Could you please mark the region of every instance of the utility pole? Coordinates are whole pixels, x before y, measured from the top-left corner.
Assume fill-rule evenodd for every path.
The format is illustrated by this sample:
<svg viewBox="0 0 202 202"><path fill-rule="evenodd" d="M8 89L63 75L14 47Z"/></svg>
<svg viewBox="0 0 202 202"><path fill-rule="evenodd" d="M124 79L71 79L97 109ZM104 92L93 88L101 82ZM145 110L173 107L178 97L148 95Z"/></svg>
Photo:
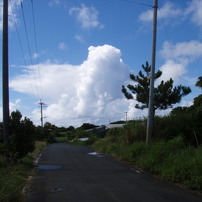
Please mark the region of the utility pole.
<svg viewBox="0 0 202 202"><path fill-rule="evenodd" d="M41 126L43 129L43 117L44 119L43 114L43 108L46 104L43 102L41 101L43 100L40 100L39 105L40 105L41 117Z"/></svg>
<svg viewBox="0 0 202 202"><path fill-rule="evenodd" d="M126 123L128 120L127 112L128 114L127 110L125 113L125 117Z"/></svg>
<svg viewBox="0 0 202 202"><path fill-rule="evenodd" d="M158 4L158 0L154 0L153 11L153 28L152 45L152 56L151 67L150 84L149 101L148 115L147 126L146 142L147 144L151 143L151 137L153 132L154 118L154 108L153 104L154 96L154 84L155 70L155 66L156 48L156 43L157 25L157 14Z"/></svg>
<svg viewBox="0 0 202 202"><path fill-rule="evenodd" d="M3 32L2 51L2 86L3 108L3 136L5 144L8 140L9 134L9 83L9 79L8 60L8 0L4 0L3 3Z"/></svg>

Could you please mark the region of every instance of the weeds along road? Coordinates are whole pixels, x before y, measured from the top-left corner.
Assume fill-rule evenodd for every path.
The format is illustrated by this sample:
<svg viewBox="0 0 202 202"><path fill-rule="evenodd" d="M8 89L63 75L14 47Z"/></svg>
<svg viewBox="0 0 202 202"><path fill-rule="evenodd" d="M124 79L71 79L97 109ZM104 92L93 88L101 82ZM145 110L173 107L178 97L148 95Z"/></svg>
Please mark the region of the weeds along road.
<svg viewBox="0 0 202 202"><path fill-rule="evenodd" d="M121 202L197 202L202 201L202 196L193 194L190 192L183 190L176 186L156 179L150 175L135 168L126 163L114 159L110 156L102 154L97 154L91 149L87 147L69 145L62 143L50 144L47 149L43 152L36 168L36 174L34 177L29 193L28 202L112 202L114 201Z"/></svg>

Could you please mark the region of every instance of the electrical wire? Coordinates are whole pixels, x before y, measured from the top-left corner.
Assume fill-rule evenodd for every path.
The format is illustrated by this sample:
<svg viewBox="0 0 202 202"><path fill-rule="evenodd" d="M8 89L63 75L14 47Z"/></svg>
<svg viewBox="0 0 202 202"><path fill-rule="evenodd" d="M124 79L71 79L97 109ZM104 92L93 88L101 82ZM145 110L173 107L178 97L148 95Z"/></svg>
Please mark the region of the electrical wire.
<svg viewBox="0 0 202 202"><path fill-rule="evenodd" d="M175 65L175 67L177 70L178 75L180 82L180 84L181 82L182 84L181 79L178 68L177 67L177 61L173 51L172 47L170 43L170 39L166 28L165 23L163 19L159 8L159 13L163 26L165 34L167 38L167 43L168 41L170 51Z"/></svg>
<svg viewBox="0 0 202 202"><path fill-rule="evenodd" d="M37 100L37 96L36 96L37 94L34 89L31 81L31 77L30 72L27 67L27 62L26 64L25 56L22 45L22 41L21 41L17 25L16 21L14 17L14 14L12 5L11 0L9 0L10 4L11 14L14 25L16 30L17 36L19 42L20 48L22 55L23 60L25 68L26 68L26 72L28 76L29 81L32 91L36 98Z"/></svg>
<svg viewBox="0 0 202 202"><path fill-rule="evenodd" d="M38 65L37 64L38 70L38 72L40 85L41 99L43 98L43 92L41 82L41 74L39 66L40 62L39 64L39 56L38 58L39 54L38 49L38 45L36 31L36 27L35 14L34 9L33 0L31 0L32 10L33 25L34 29L35 46L36 50L37 57L37 61Z"/></svg>
<svg viewBox="0 0 202 202"><path fill-rule="evenodd" d="M143 6L152 7L154 6L144 3L138 2L139 1L126 0L121 0L121 1L135 4Z"/></svg>
<svg viewBox="0 0 202 202"><path fill-rule="evenodd" d="M32 58L30 45L28 35L26 23L24 12L24 10L23 5L21 0L21 8L23 20L23 22L25 30L26 39L29 53L30 61L31 61L31 65L34 66ZM38 97L38 100L40 100L39 92L39 88L36 81L37 81L35 69L33 66L32 71L33 69L33 74L34 78L33 76L35 83L36 89Z"/></svg>
<svg viewBox="0 0 202 202"><path fill-rule="evenodd" d="M174 64L178 74L179 80L179 82L182 86L182 81L179 71L177 64L177 60L174 54L174 52L170 43L170 38L168 34L168 32L166 28L166 26L161 14L160 9L159 10L158 9L159 13L163 26L165 34L167 38L168 43L172 58L173 58ZM187 103L188 101L186 95L184 98Z"/></svg>

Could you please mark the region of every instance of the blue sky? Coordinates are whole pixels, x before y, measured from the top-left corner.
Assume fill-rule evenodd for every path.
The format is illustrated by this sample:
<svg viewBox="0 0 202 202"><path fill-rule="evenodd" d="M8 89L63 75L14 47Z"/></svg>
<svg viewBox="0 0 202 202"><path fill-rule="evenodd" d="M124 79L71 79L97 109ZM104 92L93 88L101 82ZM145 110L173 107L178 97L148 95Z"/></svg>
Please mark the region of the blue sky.
<svg viewBox="0 0 202 202"><path fill-rule="evenodd" d="M41 98L47 104L44 110L45 121L58 125L79 125L85 122L103 124L125 118L125 114L127 110L129 119L139 118L147 116L147 110L143 111L135 109L136 100L126 100L121 91L121 86L130 84L129 73L137 74L143 64L147 61L151 62L152 16L152 8L153 0L136 1L130 0L36 0L10 0L9 15L9 51L10 93L10 110L20 110L23 115L29 117L36 124L40 124L40 111L38 105ZM188 106L192 104L193 98L200 94L201 90L195 87L196 79L202 75L202 0L159 0L158 19L157 42L156 69L160 69L164 72L160 80L174 79L176 85L185 85L191 87L192 93L182 99L181 106ZM160 115L167 114L169 110L156 112ZM2 10L1 13L0 24L2 24ZM156 85L161 82L157 80ZM23 20L24 12L25 23ZM26 24L27 36L25 30ZM27 37L29 42L28 48Z"/></svg>

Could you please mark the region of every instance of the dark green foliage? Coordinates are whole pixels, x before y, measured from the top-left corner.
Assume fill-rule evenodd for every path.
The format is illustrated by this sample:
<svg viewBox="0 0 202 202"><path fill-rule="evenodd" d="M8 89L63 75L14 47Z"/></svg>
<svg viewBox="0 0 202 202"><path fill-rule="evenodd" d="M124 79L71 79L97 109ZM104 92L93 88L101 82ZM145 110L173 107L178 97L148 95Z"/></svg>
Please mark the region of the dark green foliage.
<svg viewBox="0 0 202 202"><path fill-rule="evenodd" d="M54 125L48 122L45 122L44 127L44 129L52 131L51 130L57 129L57 126Z"/></svg>
<svg viewBox="0 0 202 202"><path fill-rule="evenodd" d="M98 151L111 154L119 158L119 159L127 161L142 169L158 175L164 179L169 180L167 181L175 182L186 185L192 189L202 190L202 147L196 148L186 145L182 136L177 136L167 141L162 140L154 141L153 144L148 145L142 141L134 143L130 145L124 145L120 138L115 141L107 136L105 138L98 141L93 144L93 145Z"/></svg>
<svg viewBox="0 0 202 202"><path fill-rule="evenodd" d="M124 124L128 122L125 121L118 121L114 122L110 122L110 124Z"/></svg>
<svg viewBox="0 0 202 202"><path fill-rule="evenodd" d="M35 127L30 119L26 118L22 119L22 116L20 112L18 111L16 111L11 113L10 122L10 134L8 143L7 148L9 152L8 151L7 155L14 160L16 159L23 158L28 153L33 151L35 147L35 135L34 137L35 131Z"/></svg>
<svg viewBox="0 0 202 202"><path fill-rule="evenodd" d="M164 110L172 107L172 105L180 102L182 97L190 93L191 91L192 90L188 87L182 86L173 87L173 80L171 79L165 82L163 80L154 90L154 106L155 110L157 109Z"/></svg>
<svg viewBox="0 0 202 202"><path fill-rule="evenodd" d="M90 145L92 144L99 139L101 139L96 135L91 132L92 131L88 131L81 128L83 127L78 127L80 128L77 128L71 131L68 131L68 133L66 135L67 142L71 144L80 145ZM88 125L87 123L87 126L93 127L95 126L90 124ZM82 138L86 138L86 140L82 140Z"/></svg>
<svg viewBox="0 0 202 202"><path fill-rule="evenodd" d="M83 123L81 127L80 128L84 130L87 130L92 129L97 127L99 127L93 124L87 123Z"/></svg>
<svg viewBox="0 0 202 202"><path fill-rule="evenodd" d="M198 114L193 113L189 112L190 113L180 113L176 115L171 115L163 117L155 117L155 125L154 138L157 139L169 140L176 136L180 134L184 137L184 139L187 144L191 144L195 146L199 145L197 144L202 144L202 125L201 127L202 119L202 114L201 112L201 117L199 118Z"/></svg>
<svg viewBox="0 0 202 202"><path fill-rule="evenodd" d="M0 201L3 202L20 202L27 201L27 196L25 192L25 185L27 189L30 182L30 176L33 176L33 167L34 169L33 160L35 156L45 147L45 144L41 142L37 142L36 144L36 148L34 152L30 153L23 158L18 160L19 161L8 161L8 158L4 155L0 155ZM6 146L5 144L0 145L0 150L2 149L1 145Z"/></svg>
<svg viewBox="0 0 202 202"><path fill-rule="evenodd" d="M173 109L172 110L170 114L172 115L176 115L184 112L187 112L187 107L177 107Z"/></svg>
<svg viewBox="0 0 202 202"><path fill-rule="evenodd" d="M137 141L141 141L145 140L146 128L146 121L133 121L131 122L127 123L129 124L124 125L122 133L123 141L126 144L132 144Z"/></svg>
<svg viewBox="0 0 202 202"><path fill-rule="evenodd" d="M71 131L75 129L73 126L69 126L67 129L67 131Z"/></svg>
<svg viewBox="0 0 202 202"><path fill-rule="evenodd" d="M198 80L195 85L198 87L202 89L202 77L201 75L198 79Z"/></svg>
<svg viewBox="0 0 202 202"><path fill-rule="evenodd" d="M130 77L133 82L135 82L135 85L133 85L129 84L127 87L130 92L128 92L125 86L122 86L122 91L126 98L129 99L135 99L139 102L143 104L142 105L136 104L135 108L141 109L148 108L149 101L149 97L150 81L149 77L151 69L151 65L150 67L147 61L146 64L141 66L146 74L144 75L140 70L137 76L130 74ZM191 91L190 87L180 86L174 87L172 78L166 82L162 81L155 89L154 87L154 110L158 109L163 110L172 107L173 104L180 102L182 97L190 93ZM162 73L159 69L155 74L155 80L161 76L163 74ZM136 97L133 96L134 93Z"/></svg>
<svg viewBox="0 0 202 202"><path fill-rule="evenodd" d="M106 134L106 137L108 137L112 143L117 142L119 139L120 141L120 138L122 134L123 129L121 128L111 128L113 129L109 129Z"/></svg>
<svg viewBox="0 0 202 202"><path fill-rule="evenodd" d="M167 138L171 138L176 135L181 134L184 136L186 142L195 146L199 146L202 142L202 95L197 96L199 97L194 98L194 101L192 106L188 107L178 107L172 110L169 116L163 117L157 120L156 127L156 136L160 135L162 137Z"/></svg>
<svg viewBox="0 0 202 202"><path fill-rule="evenodd" d="M201 94L195 98L194 99L194 103L193 104L194 108L198 108L198 110L201 110L202 108L202 94Z"/></svg>

